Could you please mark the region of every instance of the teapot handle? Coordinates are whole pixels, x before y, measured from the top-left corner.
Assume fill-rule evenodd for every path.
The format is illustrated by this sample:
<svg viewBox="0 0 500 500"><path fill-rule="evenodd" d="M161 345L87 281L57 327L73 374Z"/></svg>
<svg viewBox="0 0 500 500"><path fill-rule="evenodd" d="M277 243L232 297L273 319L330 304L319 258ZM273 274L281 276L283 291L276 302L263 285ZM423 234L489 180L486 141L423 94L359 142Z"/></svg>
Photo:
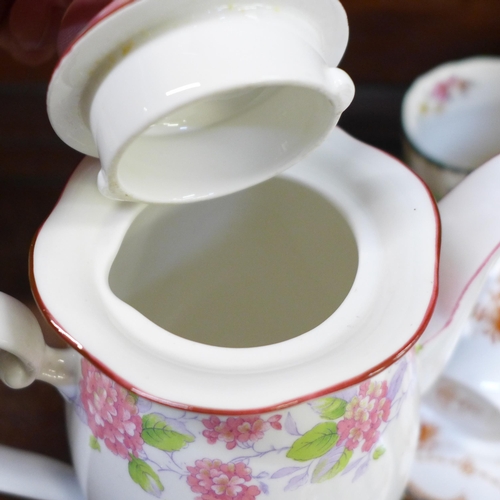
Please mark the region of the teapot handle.
<svg viewBox="0 0 500 500"><path fill-rule="evenodd" d="M0 292L0 379L11 388L22 388L28 386L36 379L42 380L57 386L75 384L76 353L71 349L53 349L45 344L40 326L34 315L28 307L12 297ZM73 471L70 466L56 460L29 452L14 449L0 445L0 491L38 500L84 500ZM22 463L23 467L18 466Z"/></svg>
<svg viewBox="0 0 500 500"><path fill-rule="evenodd" d="M45 344L42 332L39 323L29 308L19 301L5 294L0 291L0 379L8 386L15 389L29 386L36 379L42 380L56 386L73 385L76 379L76 353L71 349L54 349Z"/></svg>

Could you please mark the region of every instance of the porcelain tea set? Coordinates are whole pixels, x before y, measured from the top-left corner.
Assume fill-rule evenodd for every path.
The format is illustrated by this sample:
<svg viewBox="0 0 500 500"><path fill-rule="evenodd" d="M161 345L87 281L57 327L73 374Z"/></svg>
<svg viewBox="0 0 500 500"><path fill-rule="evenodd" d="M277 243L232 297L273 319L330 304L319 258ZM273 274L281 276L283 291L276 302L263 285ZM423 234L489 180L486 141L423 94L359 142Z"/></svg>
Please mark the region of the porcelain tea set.
<svg viewBox="0 0 500 500"><path fill-rule="evenodd" d="M35 238L30 261L31 283L36 302L48 322L68 344L68 350L47 347L32 312L16 300L0 294L0 375L7 385L21 389L37 379L56 385L67 402L68 432L75 474L58 464L31 457L50 493L41 492L30 480L2 479L1 490L34 498L221 500L297 500L358 499L400 500L407 483L418 441L420 397L439 377L458 342L463 325L500 250L500 159L493 159L469 176L437 205L427 186L398 160L347 135L335 124L354 96L354 83L337 65L347 45L348 21L338 0L282 0L275 2L221 4L214 0L113 2L89 24L61 58L48 89L48 113L55 130L69 145L88 155L75 171L53 211ZM1 449L0 461L7 469L23 452ZM470 383L470 390L482 397L480 383Z"/></svg>

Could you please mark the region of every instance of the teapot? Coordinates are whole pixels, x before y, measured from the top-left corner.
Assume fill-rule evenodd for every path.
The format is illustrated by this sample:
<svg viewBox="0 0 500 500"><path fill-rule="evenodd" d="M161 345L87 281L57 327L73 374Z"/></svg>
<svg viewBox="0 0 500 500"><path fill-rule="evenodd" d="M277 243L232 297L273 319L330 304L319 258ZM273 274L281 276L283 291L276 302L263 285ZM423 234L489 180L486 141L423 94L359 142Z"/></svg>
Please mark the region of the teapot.
<svg viewBox="0 0 500 500"><path fill-rule="evenodd" d="M200 203L175 205L132 204L103 197L96 187L100 161L86 157L73 175L55 209L37 235L31 255L31 279L34 296L45 317L73 349L61 350L45 347L37 321L25 306L2 294L2 379L12 387L23 387L36 378L57 385L68 403L68 429L75 470L85 498L259 499L330 498L333 491L341 499L372 498L399 499L405 487L417 441L419 397L436 379L454 348L463 322L499 249L500 227L496 184L500 179L500 158L494 159L473 173L439 203L439 210L425 185L400 162L334 128L325 142L304 160L273 179L241 192Z"/></svg>
<svg viewBox="0 0 500 500"><path fill-rule="evenodd" d="M167 498L179 500L243 500L356 499L400 500L417 446L420 396L435 382L457 343L461 327L500 248L499 204L496 186L500 179L500 157L479 168L437 205L425 184L399 161L355 139L334 126L354 95L351 79L336 67L347 42L347 22L339 2L284 0L278 5L223 5L203 0L180 6L164 0L141 0L110 8L69 47L55 71L48 92L49 118L63 140L88 155L73 174L53 212L36 236L29 261L33 295L46 320L67 343L69 350L46 347L38 324L27 307L2 293L0 297L0 376L7 385L21 389L37 378L57 386L67 402L68 433L76 478L56 463L33 466L53 486L50 499L85 498L89 500ZM3 490L43 499L39 484L15 474L20 451L2 449L7 476ZM176 47L202 56L192 65L174 57ZM222 29L224 37L206 37ZM255 28L265 43L256 43ZM169 87L154 86L165 78ZM164 66L158 54L169 55ZM252 55L242 63L240 53ZM229 40L237 50L226 50Z"/></svg>

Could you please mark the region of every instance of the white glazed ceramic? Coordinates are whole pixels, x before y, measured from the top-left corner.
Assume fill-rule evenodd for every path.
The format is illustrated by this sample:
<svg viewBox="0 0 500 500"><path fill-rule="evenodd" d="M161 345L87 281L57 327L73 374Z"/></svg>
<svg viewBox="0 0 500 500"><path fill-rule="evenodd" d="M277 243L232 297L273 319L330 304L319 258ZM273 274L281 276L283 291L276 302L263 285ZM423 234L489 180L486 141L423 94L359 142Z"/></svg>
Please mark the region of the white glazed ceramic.
<svg viewBox="0 0 500 500"><path fill-rule="evenodd" d="M68 402L69 437L77 476L87 500L136 499L154 497L187 500L262 500L342 499L400 500L417 446L419 395L438 377L454 347L460 327L472 306L500 242L499 200L500 158L475 171L439 204L439 212L425 185L401 163L335 129L325 143L304 161L270 181L240 193L196 204L153 206L125 203L101 197L96 186L100 162L87 158L76 171L52 214L37 236L32 257L32 285L38 304L47 319L73 349L58 351L41 346L38 327L6 299L7 317L24 323L28 341L23 341L15 324L2 330L1 347L9 363L0 363L3 380L14 386L26 385L34 376L58 385ZM439 240L442 258L438 268Z"/></svg>
<svg viewBox="0 0 500 500"><path fill-rule="evenodd" d="M321 142L353 98L354 86L348 75L336 67L347 45L348 28L345 13L338 0L287 0L222 4L214 0L201 0L180 3L172 0L142 0L130 3L94 25L65 52L52 78L48 94L48 110L51 123L60 137L75 149L100 158L102 167L99 177L99 187L102 193L115 199L152 202L190 202L231 193L261 182L288 168Z"/></svg>
<svg viewBox="0 0 500 500"><path fill-rule="evenodd" d="M500 153L500 137L498 131L500 127L500 59L496 57L476 57L444 64L419 77L408 90L403 103L402 122L406 140L405 146L406 160L430 187L438 198L443 196L469 173L489 159Z"/></svg>

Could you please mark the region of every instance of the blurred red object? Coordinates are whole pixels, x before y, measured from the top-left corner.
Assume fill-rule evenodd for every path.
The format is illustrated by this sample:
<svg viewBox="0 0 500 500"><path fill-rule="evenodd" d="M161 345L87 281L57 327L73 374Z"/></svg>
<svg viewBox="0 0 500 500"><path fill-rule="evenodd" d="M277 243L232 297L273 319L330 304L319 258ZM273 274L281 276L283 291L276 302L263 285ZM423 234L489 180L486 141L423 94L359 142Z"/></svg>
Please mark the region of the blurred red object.
<svg viewBox="0 0 500 500"><path fill-rule="evenodd" d="M15 60L28 65L39 65L54 58L56 54L61 54L85 31L105 17L134 0L0 0L0 47L7 51Z"/></svg>

